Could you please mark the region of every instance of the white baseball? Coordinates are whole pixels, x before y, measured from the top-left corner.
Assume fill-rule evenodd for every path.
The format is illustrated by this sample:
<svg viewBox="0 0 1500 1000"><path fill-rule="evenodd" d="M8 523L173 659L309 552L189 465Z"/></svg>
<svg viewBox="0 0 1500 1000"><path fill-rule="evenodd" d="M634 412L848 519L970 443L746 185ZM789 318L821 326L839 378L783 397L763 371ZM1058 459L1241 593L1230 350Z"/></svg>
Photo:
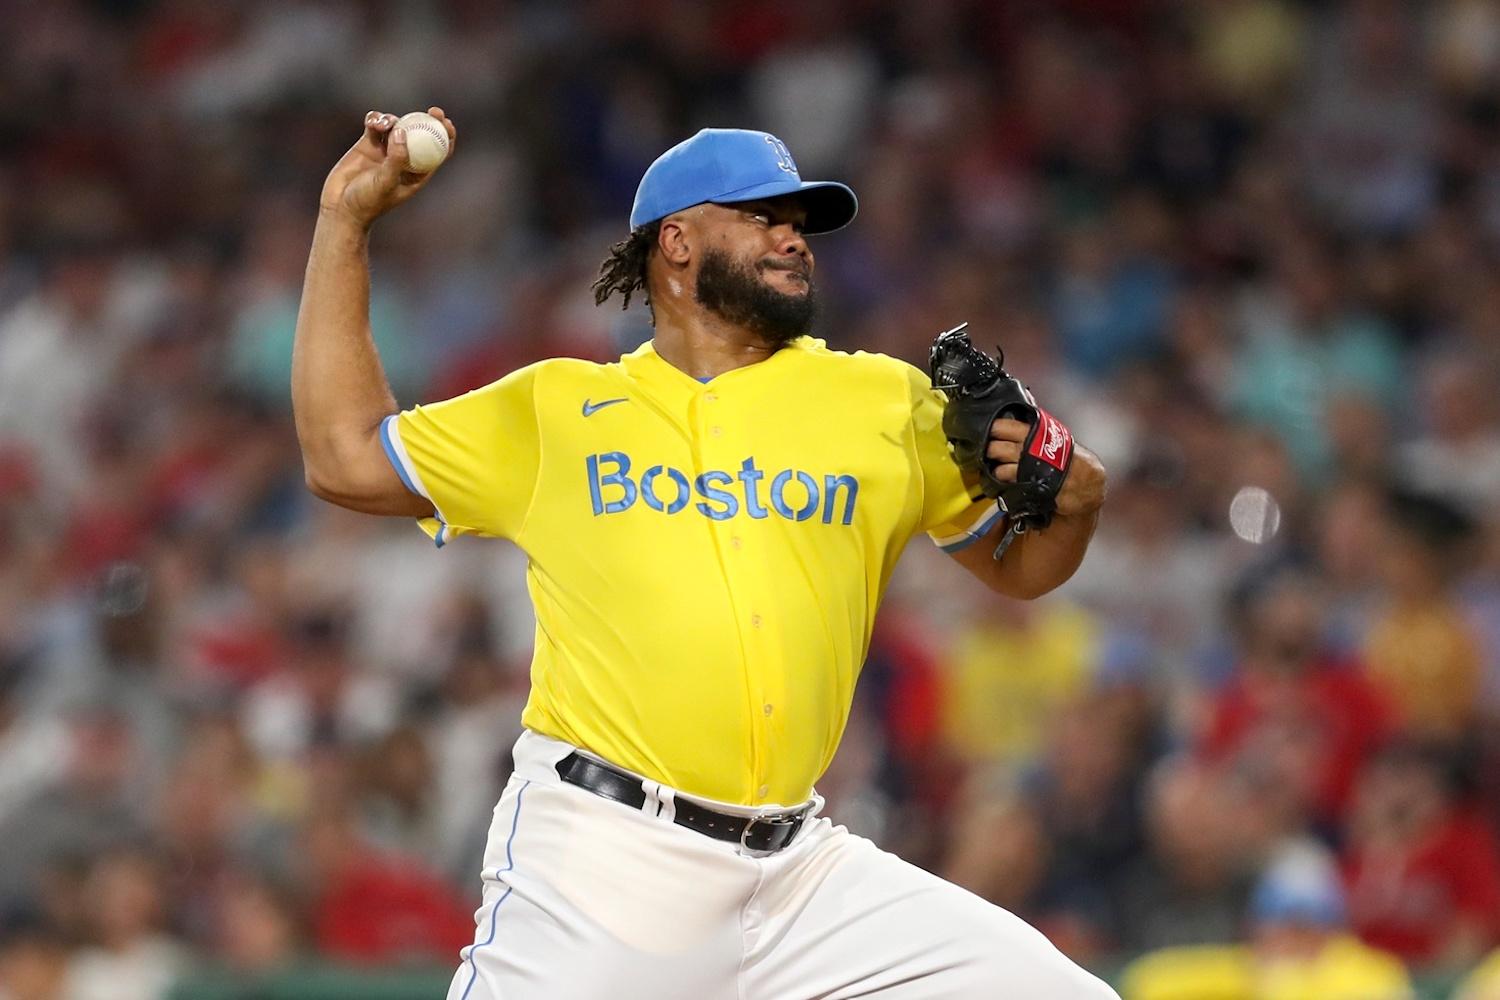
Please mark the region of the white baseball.
<svg viewBox="0 0 1500 1000"><path fill-rule="evenodd" d="M405 130L408 159L407 168L412 173L426 174L435 169L446 159L451 147L449 135L442 122L427 112L411 112L401 117L394 126Z"/></svg>

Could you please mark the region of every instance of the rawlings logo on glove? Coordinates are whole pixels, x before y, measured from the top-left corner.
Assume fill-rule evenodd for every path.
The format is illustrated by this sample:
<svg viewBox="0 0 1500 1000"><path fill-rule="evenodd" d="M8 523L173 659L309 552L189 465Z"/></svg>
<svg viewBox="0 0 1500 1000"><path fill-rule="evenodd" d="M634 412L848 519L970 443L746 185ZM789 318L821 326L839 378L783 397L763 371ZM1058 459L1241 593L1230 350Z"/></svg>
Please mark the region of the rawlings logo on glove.
<svg viewBox="0 0 1500 1000"><path fill-rule="evenodd" d="M1032 444L1027 453L1041 459L1066 473L1072 455L1072 437L1066 426L1038 407L1039 422L1032 436Z"/></svg>
<svg viewBox="0 0 1500 1000"><path fill-rule="evenodd" d="M1065 425L1037 406L1030 392L1003 369L1003 352L994 360L971 344L965 323L938 336L931 349L930 364L933 386L948 395L942 424L959 468L977 475L983 495L996 499L1010 523L993 557L999 560L1016 536L1034 528L1046 528L1056 511L1056 498L1066 478L1073 453L1073 437ZM1013 483L995 478L995 463L986 455L994 422L1005 417L1031 425Z"/></svg>

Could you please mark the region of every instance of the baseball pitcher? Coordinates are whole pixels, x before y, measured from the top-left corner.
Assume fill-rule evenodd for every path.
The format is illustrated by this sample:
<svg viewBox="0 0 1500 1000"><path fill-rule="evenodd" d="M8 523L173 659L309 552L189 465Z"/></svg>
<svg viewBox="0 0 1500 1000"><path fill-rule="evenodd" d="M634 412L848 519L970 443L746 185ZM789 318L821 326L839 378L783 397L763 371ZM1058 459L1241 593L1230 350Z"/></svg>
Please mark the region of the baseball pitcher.
<svg viewBox="0 0 1500 1000"><path fill-rule="evenodd" d="M524 734L515 749L516 771L493 816L474 943L463 951L448 1000L811 1000L815 998L1106 1000L1115 994L1015 916L880 850L822 816L814 786L838 747L880 598L907 540L924 532L993 590L1031 599L1066 581L1083 557L1105 494L1099 461L959 328L934 343L931 375L885 355L836 353L808 335L816 308L812 237L850 224L858 203L842 183L802 181L787 146L766 132L708 128L663 153L642 176L625 238L610 251L594 289L598 301L641 294L653 314L654 340L611 364L546 360L465 395L398 413L369 334L367 240L374 220L417 192L431 175L412 172L397 116L374 112L324 185L297 328L292 390L308 486L321 498L362 512L415 517L440 546L463 534L509 538L525 552L537 627Z"/></svg>

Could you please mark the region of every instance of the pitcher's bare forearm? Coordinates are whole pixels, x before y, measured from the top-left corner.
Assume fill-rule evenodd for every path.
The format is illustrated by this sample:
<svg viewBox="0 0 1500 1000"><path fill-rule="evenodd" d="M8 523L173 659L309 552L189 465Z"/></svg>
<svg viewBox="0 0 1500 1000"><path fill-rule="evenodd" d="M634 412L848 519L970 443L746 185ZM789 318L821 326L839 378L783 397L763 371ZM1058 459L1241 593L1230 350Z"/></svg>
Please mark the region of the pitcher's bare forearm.
<svg viewBox="0 0 1500 1000"><path fill-rule="evenodd" d="M307 485L318 496L351 509L380 514L423 516L433 513L431 503L409 491L386 457L379 436L380 422L397 409L375 347L369 321L368 238L373 221L414 195L432 176L410 172L404 132L394 115L372 110L365 116L363 134L332 168L323 188L296 329L292 373L292 401ZM439 107L428 110L449 131L450 149L457 131Z"/></svg>
<svg viewBox="0 0 1500 1000"><path fill-rule="evenodd" d="M292 396L296 425L308 487L323 499L369 513L423 516L433 512L430 503L408 492L385 456L379 438L379 423L397 409L375 347L369 321L368 228L337 211L325 209L320 213L309 258L295 336L292 371Z"/></svg>
<svg viewBox="0 0 1500 1000"><path fill-rule="evenodd" d="M978 543L953 554L956 560L996 592L1019 599L1031 599L1051 591L1071 577L1081 563L1098 522L1098 510L1089 513L1070 516L1056 516L1046 529L1031 531L1017 538L1000 560L994 560L993 554L1004 532L1002 524Z"/></svg>
<svg viewBox="0 0 1500 1000"><path fill-rule="evenodd" d="M1013 544L999 562L1012 562L1006 569L1011 580L1024 597L1034 597L1051 591L1071 578L1081 564L1098 523L1099 510L1069 516L1057 515L1046 529L1030 532Z"/></svg>
<svg viewBox="0 0 1500 1000"><path fill-rule="evenodd" d="M1107 485L1107 474L1095 454L1078 444L1073 463L1058 499L1058 511L1047 528L1028 532L1016 539L1000 560L992 558L1005 531L999 526L978 543L953 554L956 560L993 590L1011 597L1030 599L1049 592L1068 580L1081 564L1098 523Z"/></svg>

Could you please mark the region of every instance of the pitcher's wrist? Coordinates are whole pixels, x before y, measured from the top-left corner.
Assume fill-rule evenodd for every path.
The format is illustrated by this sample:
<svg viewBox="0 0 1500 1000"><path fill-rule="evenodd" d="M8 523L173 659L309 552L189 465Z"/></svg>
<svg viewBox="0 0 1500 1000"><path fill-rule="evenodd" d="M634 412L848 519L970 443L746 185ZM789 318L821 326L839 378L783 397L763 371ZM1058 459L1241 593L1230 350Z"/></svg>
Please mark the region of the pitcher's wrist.
<svg viewBox="0 0 1500 1000"><path fill-rule="evenodd" d="M359 217L344 206L336 204L330 205L325 203L320 204L317 223L319 228L342 232L363 240L367 238L374 219L365 220Z"/></svg>

